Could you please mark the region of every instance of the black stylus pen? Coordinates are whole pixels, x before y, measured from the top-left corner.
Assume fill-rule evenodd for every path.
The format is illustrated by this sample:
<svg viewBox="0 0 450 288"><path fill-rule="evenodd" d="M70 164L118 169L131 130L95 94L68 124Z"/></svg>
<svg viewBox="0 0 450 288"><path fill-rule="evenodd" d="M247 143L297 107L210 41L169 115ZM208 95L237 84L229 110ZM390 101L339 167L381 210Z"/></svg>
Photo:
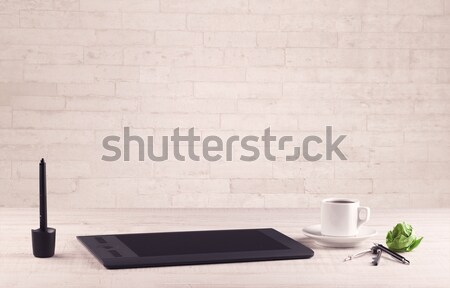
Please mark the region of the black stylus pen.
<svg viewBox="0 0 450 288"><path fill-rule="evenodd" d="M410 263L410 261L406 259L406 258L395 252L382 245L383 244L374 243L374 245L378 247L384 252L385 252L394 258L395 258L404 264L409 265Z"/></svg>
<svg viewBox="0 0 450 288"><path fill-rule="evenodd" d="M40 228L43 232L47 230L47 212L46 181L46 164L43 158L42 158L39 165L39 181L40 185L39 188L40 213Z"/></svg>

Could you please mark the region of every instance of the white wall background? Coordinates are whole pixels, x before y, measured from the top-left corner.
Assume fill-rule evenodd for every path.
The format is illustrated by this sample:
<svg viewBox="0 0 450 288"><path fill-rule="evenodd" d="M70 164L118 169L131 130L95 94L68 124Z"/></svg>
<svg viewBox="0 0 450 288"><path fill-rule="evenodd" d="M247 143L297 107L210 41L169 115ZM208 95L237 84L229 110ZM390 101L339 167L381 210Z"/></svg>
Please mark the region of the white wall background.
<svg viewBox="0 0 450 288"><path fill-rule="evenodd" d="M0 0L0 207L37 206L38 160L44 156L48 163L49 204L61 207L316 207L323 197L344 195L361 199L364 204L376 207L450 207L450 0L194 0ZM311 134L324 135L325 125L333 125L336 134L348 134L342 148L349 161L292 162L260 160L252 163L234 162L175 162L102 162L102 138L111 134L121 135L123 126L130 126L137 135L168 135L176 127L194 127L203 135L260 134L269 125L277 135L293 135L299 138Z"/></svg>

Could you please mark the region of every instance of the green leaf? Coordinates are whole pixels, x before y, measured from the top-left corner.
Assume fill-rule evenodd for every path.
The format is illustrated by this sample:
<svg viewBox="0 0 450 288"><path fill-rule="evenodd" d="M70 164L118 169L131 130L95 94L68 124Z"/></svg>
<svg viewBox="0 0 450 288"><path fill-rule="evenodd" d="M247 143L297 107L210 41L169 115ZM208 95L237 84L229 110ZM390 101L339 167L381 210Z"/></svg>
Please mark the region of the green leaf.
<svg viewBox="0 0 450 288"><path fill-rule="evenodd" d="M412 226L404 222L403 223L404 235L408 237L412 235L412 230L413 230Z"/></svg>
<svg viewBox="0 0 450 288"><path fill-rule="evenodd" d="M394 238L393 233L392 231L389 231L386 237L386 241L388 242L392 242Z"/></svg>
<svg viewBox="0 0 450 288"><path fill-rule="evenodd" d="M420 244L423 238L423 237L418 238L420 239L415 239L415 241L405 250L408 252L412 251L415 248Z"/></svg>

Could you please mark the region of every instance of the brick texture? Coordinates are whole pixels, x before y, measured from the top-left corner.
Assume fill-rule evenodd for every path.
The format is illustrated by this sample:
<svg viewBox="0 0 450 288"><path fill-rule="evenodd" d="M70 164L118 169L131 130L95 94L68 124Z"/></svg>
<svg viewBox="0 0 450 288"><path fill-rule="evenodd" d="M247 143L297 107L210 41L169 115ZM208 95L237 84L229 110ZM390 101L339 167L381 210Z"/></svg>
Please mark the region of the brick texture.
<svg viewBox="0 0 450 288"><path fill-rule="evenodd" d="M360 198L367 207L450 207L450 4L449 0L283 0L26 0L22 1L0 1L0 179L5 186L0 193L0 207L37 206L37 187L38 160L44 156L47 160L51 204L61 207L142 207L230 207L318 207L322 198L336 196ZM193 126L201 136L260 135L269 125L277 136L290 135L297 139L313 134L323 137L326 125L332 125L336 134L347 134L341 148L349 160L331 160L286 162L280 152L274 162L263 159L250 163L237 160L210 162L206 160L179 162L172 156L165 162L139 161L133 146L131 161L103 162L102 139L108 135L122 135L123 127L130 126L133 133L144 136L154 135L160 148L162 135L170 135L173 128L180 127L182 132ZM243 151L235 146L235 153Z"/></svg>

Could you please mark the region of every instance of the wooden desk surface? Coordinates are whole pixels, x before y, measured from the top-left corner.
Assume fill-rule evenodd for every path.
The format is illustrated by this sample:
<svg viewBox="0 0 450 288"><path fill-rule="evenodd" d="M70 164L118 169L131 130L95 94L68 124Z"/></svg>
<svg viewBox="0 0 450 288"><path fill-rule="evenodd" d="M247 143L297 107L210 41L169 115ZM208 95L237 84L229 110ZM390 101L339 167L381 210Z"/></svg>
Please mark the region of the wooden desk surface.
<svg viewBox="0 0 450 288"><path fill-rule="evenodd" d="M419 234L425 237L420 247L406 256L412 263L408 266L383 258L378 267L370 266L371 256L367 256L345 263L341 261L348 255L371 246L371 241L367 241L362 247L349 249L333 249L320 247L302 234L302 227L319 222L319 211L314 209L177 209L77 210L52 211L49 215L49 224L57 229L56 257L41 260L32 256L30 229L38 227L38 209L24 209L0 208L0 287L215 287L402 287L450 287L450 209L410 210L374 210L369 224L380 232L373 240L383 243L387 231L396 223L404 220L413 224ZM241 228L273 227L312 248L316 253L313 259L190 266L112 270L105 269L74 237L80 235L116 233Z"/></svg>

